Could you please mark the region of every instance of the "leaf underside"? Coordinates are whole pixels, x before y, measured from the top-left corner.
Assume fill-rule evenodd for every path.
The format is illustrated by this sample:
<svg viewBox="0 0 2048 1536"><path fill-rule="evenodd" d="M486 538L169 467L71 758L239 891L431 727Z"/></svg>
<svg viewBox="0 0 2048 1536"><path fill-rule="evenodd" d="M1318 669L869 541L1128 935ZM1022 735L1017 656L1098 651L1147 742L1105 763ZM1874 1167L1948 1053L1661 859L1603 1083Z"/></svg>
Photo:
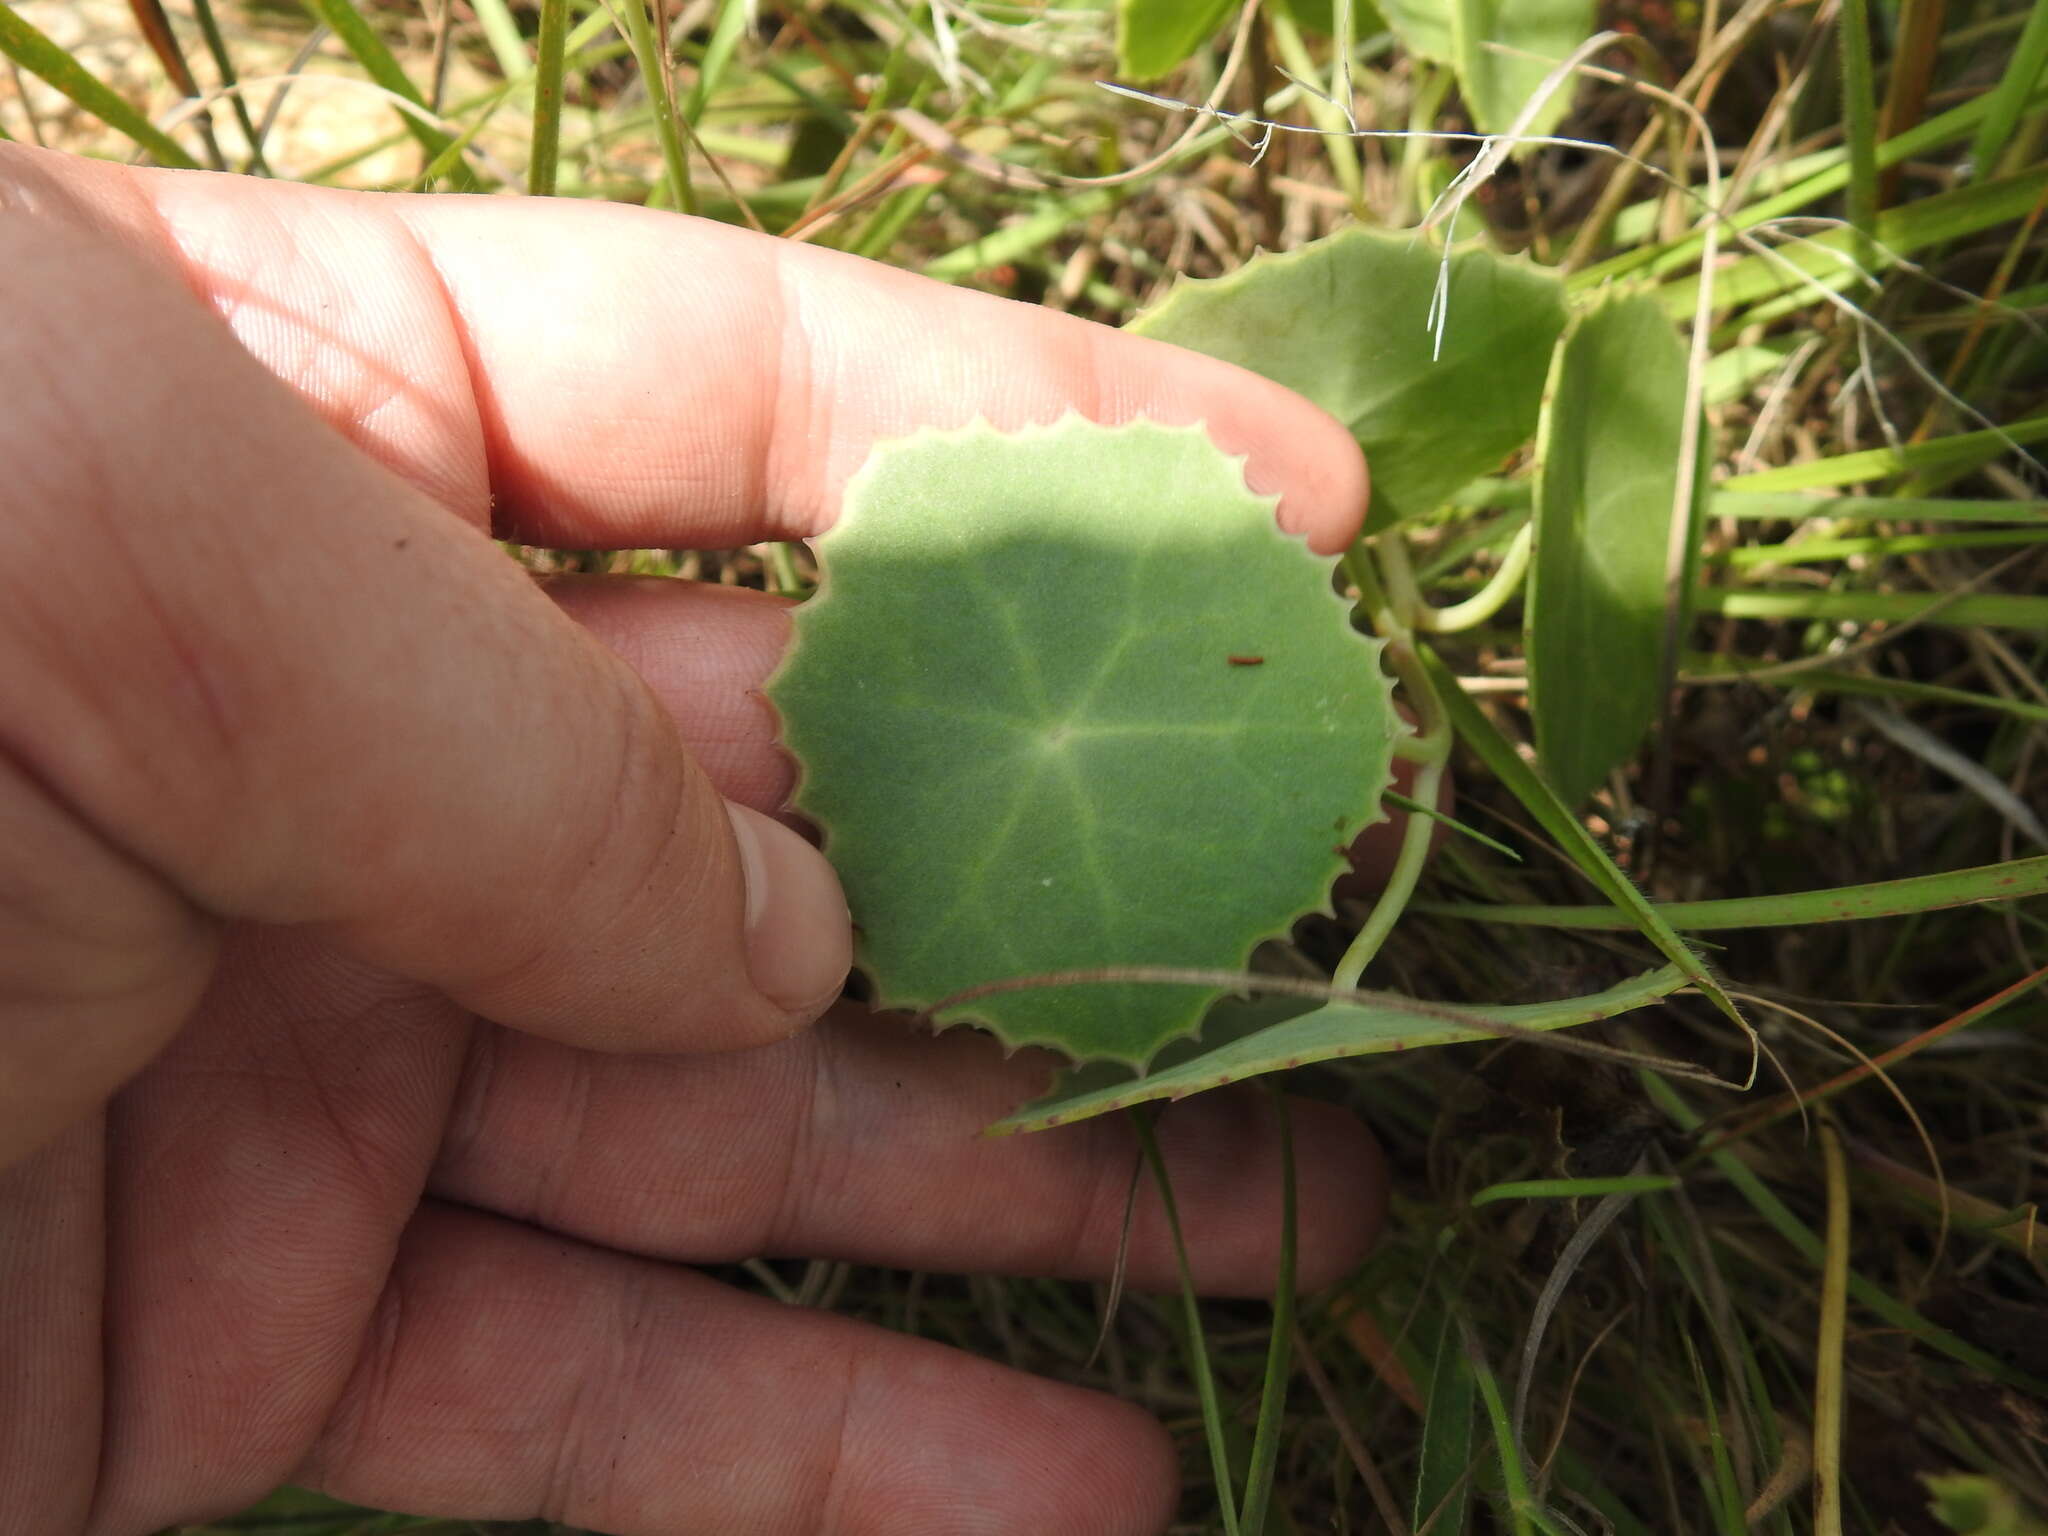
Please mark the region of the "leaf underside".
<svg viewBox="0 0 2048 1536"><path fill-rule="evenodd" d="M1197 428L1102 427L1074 418L1008 436L982 424L881 446L851 483L838 525L817 541L822 591L795 612L796 643L767 689L801 773L795 806L819 825L846 889L878 1005L920 1010L979 983L1066 970L1142 965L1241 969L1255 944L1326 904L1347 843L1378 814L1399 722L1375 642L1354 632L1326 561L1275 527L1273 500L1248 491L1240 467ZM1218 988L1119 983L1022 990L943 1010L939 1022L975 1019L1007 1041L1142 1066L1163 1043L1194 1029Z"/></svg>
<svg viewBox="0 0 2048 1536"><path fill-rule="evenodd" d="M1368 531L1426 513L1527 441L1535 429L1549 356L1566 320L1560 281L1533 266L1474 250L1452 256L1441 354L1428 326L1441 268L1441 255L1422 239L1353 227L1290 253L1259 255L1234 273L1215 279L1180 279L1162 300L1131 323L1127 329L1235 363L1302 393L1344 423L1365 450L1372 472L1373 509Z"/></svg>

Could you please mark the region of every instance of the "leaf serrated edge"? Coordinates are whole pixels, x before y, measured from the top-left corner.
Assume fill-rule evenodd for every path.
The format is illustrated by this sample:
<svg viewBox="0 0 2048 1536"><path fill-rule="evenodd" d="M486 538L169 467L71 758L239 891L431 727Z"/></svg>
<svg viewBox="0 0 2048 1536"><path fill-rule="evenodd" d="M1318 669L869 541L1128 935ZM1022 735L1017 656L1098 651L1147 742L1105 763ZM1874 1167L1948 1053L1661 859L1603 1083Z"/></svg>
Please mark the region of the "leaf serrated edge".
<svg viewBox="0 0 2048 1536"><path fill-rule="evenodd" d="M819 583L800 608L809 610L832 599L828 544L849 526L848 513L865 481L878 473L887 451L937 441L994 441L1008 446L1082 426L1109 433L1146 431L1170 438L1198 439L1235 472L1243 494L1266 509L1273 531L1316 567L1321 591L1340 614L1345 633L1366 649L1374 664L1370 670L1393 725L1384 780L1372 794L1366 813L1346 830L1335 832L1319 900L1250 940L1233 969L1246 973L1259 945L1288 936L1295 924L1311 915L1335 917L1334 886L1350 866L1343 851L1369 828L1389 819L1384 797L1395 781L1392 744L1413 730L1394 707L1396 680L1380 662L1386 642L1351 623L1352 602L1337 591L1332 578L1342 556L1321 556L1278 524L1279 495L1253 490L1246 473L1250 454L1230 454L1214 441L1205 422L1171 423L1140 417L1112 424L1100 423L1070 407L1053 420L1004 430L980 413L958 427L921 426L906 434L875 442L842 491L840 512L832 526L809 538L819 565ZM1002 1046L1005 1059L1026 1048L1048 1049L1076 1064L1112 1063L1143 1073L1159 1052L1180 1041L1198 1040L1209 1009L1225 997L1247 995L1214 988L1187 1029L1162 1037L1143 1058L1106 1053L1078 1059L1058 1041L1040 1036L1016 1036L993 1019L943 1007L945 999L888 992L882 980L862 958L857 943L853 965L870 984L872 1010L908 1013L928 1025L933 1033L968 1024L993 1036ZM793 619L790 642L759 691L777 719L777 747L790 763L794 780L785 804L816 825L828 852L835 833L830 818L804 799L808 768L789 743L775 689L795 665L803 643L803 627ZM1301 252L1259 253L1253 259L1283 260ZM1182 279L1187 282L1228 282L1239 273L1215 279Z"/></svg>

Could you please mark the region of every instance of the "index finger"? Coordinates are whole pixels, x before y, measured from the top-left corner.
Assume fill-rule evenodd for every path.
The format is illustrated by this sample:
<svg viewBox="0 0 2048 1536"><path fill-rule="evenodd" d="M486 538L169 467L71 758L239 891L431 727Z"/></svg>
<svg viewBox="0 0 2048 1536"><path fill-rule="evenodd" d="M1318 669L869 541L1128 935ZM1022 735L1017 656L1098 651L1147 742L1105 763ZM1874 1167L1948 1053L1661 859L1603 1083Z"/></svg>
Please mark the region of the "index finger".
<svg viewBox="0 0 2048 1536"><path fill-rule="evenodd" d="M355 193L198 173L136 170L70 160L0 145L0 204L10 172L49 180L69 203L169 262L228 319L246 346L358 443L463 515L532 542L575 547L721 546L819 533L832 522L844 484L877 441L984 417L1003 429L1052 421L1070 410L1107 425L1142 417L1177 425L1203 423L1224 451L1244 456L1252 489L1280 497L1280 525L1330 553L1355 536L1367 497L1363 457L1343 426L1292 392L1229 364L1033 306L943 285L881 264L704 221L616 205L539 200Z"/></svg>

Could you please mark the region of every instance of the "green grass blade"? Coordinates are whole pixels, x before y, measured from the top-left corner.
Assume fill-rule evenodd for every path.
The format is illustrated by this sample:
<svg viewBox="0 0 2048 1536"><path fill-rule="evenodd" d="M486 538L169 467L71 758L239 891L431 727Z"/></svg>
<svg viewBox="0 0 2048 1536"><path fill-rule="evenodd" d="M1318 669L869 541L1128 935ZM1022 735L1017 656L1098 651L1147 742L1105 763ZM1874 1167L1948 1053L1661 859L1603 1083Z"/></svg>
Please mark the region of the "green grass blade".
<svg viewBox="0 0 2048 1536"><path fill-rule="evenodd" d="M1815 1536L1841 1536L1841 1452L1845 1400L1843 1359L1849 1272L1850 1216L1846 1164L1838 1132L1824 1120L1820 1127L1827 1197L1814 1404L1813 1453L1816 1482Z"/></svg>
<svg viewBox="0 0 2048 1536"><path fill-rule="evenodd" d="M312 17L329 28L377 85L424 111L426 101L384 42L350 0L302 0ZM409 113L400 113L406 131L422 146L431 162L450 145L451 135Z"/></svg>
<svg viewBox="0 0 2048 1536"><path fill-rule="evenodd" d="M683 106L684 120L693 126L699 122L745 33L749 6L741 0L722 0L716 23L699 62L696 77Z"/></svg>
<svg viewBox="0 0 2048 1536"><path fill-rule="evenodd" d="M1731 493L1771 493L1810 490L1870 481L1913 472L1962 472L1986 464L2017 446L2023 447L2048 439L2048 416L2036 416L2006 424L1999 429L1957 434L1895 449L1890 447L1855 452L1732 477L1719 486L1714 509L1719 512L1721 497ZM1922 516L1921 512L1895 512L1893 516ZM1893 506L1921 506L1920 502L1898 502Z"/></svg>
<svg viewBox="0 0 2048 1536"><path fill-rule="evenodd" d="M155 126L129 102L82 67L70 54L5 4L0 4L0 52L151 154L161 165L189 169L200 169L198 160Z"/></svg>
<svg viewBox="0 0 2048 1536"><path fill-rule="evenodd" d="M1413 1505L1413 1526L1419 1536L1462 1536L1467 1527L1473 1457L1473 1425L1476 1389L1461 1340L1456 1310L1446 1310L1438 1337L1427 1391Z"/></svg>
<svg viewBox="0 0 2048 1536"><path fill-rule="evenodd" d="M1877 254L1873 241L1878 211L1877 125L1870 38L1869 0L1843 0L1839 22L1838 45L1842 80L1845 136L1849 159L1848 215L1853 231L1852 247L1859 267L1866 273L1875 273Z"/></svg>
<svg viewBox="0 0 2048 1536"><path fill-rule="evenodd" d="M1619 1175L1615 1176L1512 1181L1491 1185L1474 1194L1468 1203L1474 1209L1499 1201L1544 1198L1594 1198L1617 1193L1632 1194L1667 1191L1678 1186L1677 1178L1664 1175Z"/></svg>
<svg viewBox="0 0 2048 1536"><path fill-rule="evenodd" d="M1877 146L1878 168L1882 170L1922 156L1974 133L1988 112L1989 96L1980 95ZM1574 273L1567 284L1573 292L1590 292L1624 274L1646 268L1659 275L1669 275L1699 261L1702 236L1697 233L1662 246L1647 245ZM1815 158L1827 165L1776 195L1747 207L1732 221L1735 228L1744 230L1808 207L1843 190L1849 178L1846 150ZM2048 95L2038 84L2027 96L2027 105L2035 105Z"/></svg>
<svg viewBox="0 0 2048 1536"><path fill-rule="evenodd" d="M2048 542L2048 529L1950 533L1882 535L1847 538L1808 538L1781 543L1742 546L1729 550L1719 563L1737 571L1762 566L1843 560L1860 557L1883 559L1906 555L1972 548L2007 548Z"/></svg>
<svg viewBox="0 0 2048 1536"><path fill-rule="evenodd" d="M2048 631L2048 596L1998 593L1970 594L1948 597L1938 593L1889 593L1856 591L1752 590L1703 587L1694 594L1699 611L1749 619L1869 623L1896 623L1920 619L1942 625Z"/></svg>
<svg viewBox="0 0 2048 1536"><path fill-rule="evenodd" d="M1799 691L1842 694L1943 705L2002 713L2030 722L2048 724L2048 706L1942 686L1816 667L1784 680L1787 686ZM1726 675L1740 675L1740 669L1728 669L1720 656L1700 656L1699 661L1711 664L1700 671Z"/></svg>
<svg viewBox="0 0 2048 1536"><path fill-rule="evenodd" d="M528 172L528 193L535 196L552 196L556 188L566 51L565 42L568 19L568 0L542 0L538 23L531 143Z"/></svg>
<svg viewBox="0 0 2048 1536"><path fill-rule="evenodd" d="M668 191L680 211L691 214L698 211L686 153L673 103L665 39L657 38L649 13L650 0L621 0L630 44L652 108L654 125L663 156Z"/></svg>
<svg viewBox="0 0 2048 1536"><path fill-rule="evenodd" d="M1872 229L1877 248L1868 253L1868 264L1856 257L1861 232L1834 230L1804 238L1767 256L1753 252L1714 273L1713 299L1718 308L1731 309L1802 291L1813 281L1840 287L1850 274L1850 261L1872 272L1925 247L1965 238L2028 215L2048 184L2048 166L2036 166L2016 174L1925 197L1887 209L1875 216ZM1670 281L1657 292L1674 318L1692 315L1697 299L1697 277L1688 276Z"/></svg>
<svg viewBox="0 0 2048 1536"><path fill-rule="evenodd" d="M1742 1502L1736 1482L1726 1434L1721 1424L1719 1410L1702 1361L1692 1337L1687 1333L1682 1339L1701 1405L1702 1419L1707 1435L1712 1476L1708 1481L1709 1501L1716 1527L1722 1536L1743 1536Z"/></svg>
<svg viewBox="0 0 2048 1536"><path fill-rule="evenodd" d="M1116 205L1121 200L1118 189L1096 187L1062 199L1043 201L1033 213L1014 224L1002 226L983 238L935 257L922 267L924 275L949 283L960 282L981 271L1027 258L1067 235L1081 222Z"/></svg>
<svg viewBox="0 0 2048 1536"><path fill-rule="evenodd" d="M1520 1448L1516 1442L1512 1426L1497 1379L1486 1361L1475 1333L1462 1317L1458 1317L1464 1359L1491 1428L1508 1510L1509 1528L1516 1536L1536 1536L1538 1523ZM1552 1529L1546 1520L1543 1529Z"/></svg>
<svg viewBox="0 0 2048 1536"><path fill-rule="evenodd" d="M1616 865L1558 796L1524 761L1438 657L1424 649L1419 658L1437 686L1438 695L1459 738L1470 745L1578 867L1613 904L1622 920L1617 926L1637 928L1709 999L1748 1036L1751 1028L1705 964Z"/></svg>
<svg viewBox="0 0 2048 1536"><path fill-rule="evenodd" d="M1691 932L1790 926L1892 917L1984 902L2026 899L2048 894L2048 855L1997 864L1896 880L1782 895L1667 904L1654 909L1671 928ZM1610 907L1416 902L1413 910L1468 920L1576 929L1621 930L1636 926L1632 919Z"/></svg>
<svg viewBox="0 0 2048 1536"><path fill-rule="evenodd" d="M470 0L471 7L501 75L507 81L522 79L533 73L534 62L520 29L519 20L513 15L507 0Z"/></svg>
<svg viewBox="0 0 2048 1536"><path fill-rule="evenodd" d="M224 37L215 17L211 0L193 0L193 14L223 86L230 88L238 84L239 78ZM230 89L228 101L249 150L245 171L268 177L271 173L262 151L261 139L243 92Z"/></svg>
<svg viewBox="0 0 2048 1536"><path fill-rule="evenodd" d="M1223 1414L1209 1362L1198 1299L1171 1182L1147 1113L1141 1111L1131 1116L1143 1155L1159 1193L1174 1251L1181 1284L1186 1353L1202 1409L1206 1435L1226 1536L1239 1536L1235 1480L1225 1439Z"/></svg>
<svg viewBox="0 0 2048 1536"><path fill-rule="evenodd" d="M1391 790L1382 795L1385 802L1410 814L1423 816L1516 862L1522 862L1521 854L1507 845L1432 806L1427 805L1406 795Z"/></svg>
<svg viewBox="0 0 2048 1536"><path fill-rule="evenodd" d="M1997 85L1991 91L1971 146L1972 169L1979 180L1993 176L1997 157L2011 137L2028 100L2042 80L2044 68L2048 68L2048 7L2037 0L2029 6L2026 22L2013 53Z"/></svg>
<svg viewBox="0 0 2048 1536"><path fill-rule="evenodd" d="M1270 1095L1278 1120L1282 1177L1282 1223L1279 1264L1274 1293L1272 1331L1240 1525L1246 1536L1264 1536L1273 1484L1278 1464L1295 1329L1297 1192L1292 1129L1285 1096L1276 1089Z"/></svg>
<svg viewBox="0 0 2048 1536"><path fill-rule="evenodd" d="M1847 1277L1847 1291L1858 1303L1920 1343L1980 1373L2039 1398L2048 1398L2048 1382L2011 1366L1935 1324L1852 1270ZM1781 1238L1818 1269L1825 1259L1825 1243L1780 1201L1751 1167L1730 1149L1722 1148L1705 1155ZM1638 1078L1650 1098L1685 1131L1696 1131L1702 1122L1671 1085L1654 1073L1639 1072Z"/></svg>

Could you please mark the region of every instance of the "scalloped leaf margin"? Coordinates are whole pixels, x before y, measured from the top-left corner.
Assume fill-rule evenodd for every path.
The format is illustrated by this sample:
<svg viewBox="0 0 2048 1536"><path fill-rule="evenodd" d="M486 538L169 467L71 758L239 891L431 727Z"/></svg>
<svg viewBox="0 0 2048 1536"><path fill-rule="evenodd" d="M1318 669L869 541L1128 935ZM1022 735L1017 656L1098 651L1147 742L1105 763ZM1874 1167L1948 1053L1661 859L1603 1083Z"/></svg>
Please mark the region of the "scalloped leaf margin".
<svg viewBox="0 0 2048 1536"><path fill-rule="evenodd" d="M822 590L795 612L795 643L767 689L801 773L794 806L819 825L847 892L878 1006L920 1010L984 982L1077 969L1159 966L1242 969L1256 944L1327 904L1348 842L1379 816L1399 720L1377 642L1357 632L1332 584L1333 563L1277 529L1273 498L1256 495L1204 430L1135 422L1111 429L1074 417L1009 435L982 423L880 445L849 486L839 523L816 541ZM1006 1041L1141 1068L1164 1043L1194 1031L1219 988L1116 983L1017 991L942 1010L936 1022L978 1021Z"/></svg>

